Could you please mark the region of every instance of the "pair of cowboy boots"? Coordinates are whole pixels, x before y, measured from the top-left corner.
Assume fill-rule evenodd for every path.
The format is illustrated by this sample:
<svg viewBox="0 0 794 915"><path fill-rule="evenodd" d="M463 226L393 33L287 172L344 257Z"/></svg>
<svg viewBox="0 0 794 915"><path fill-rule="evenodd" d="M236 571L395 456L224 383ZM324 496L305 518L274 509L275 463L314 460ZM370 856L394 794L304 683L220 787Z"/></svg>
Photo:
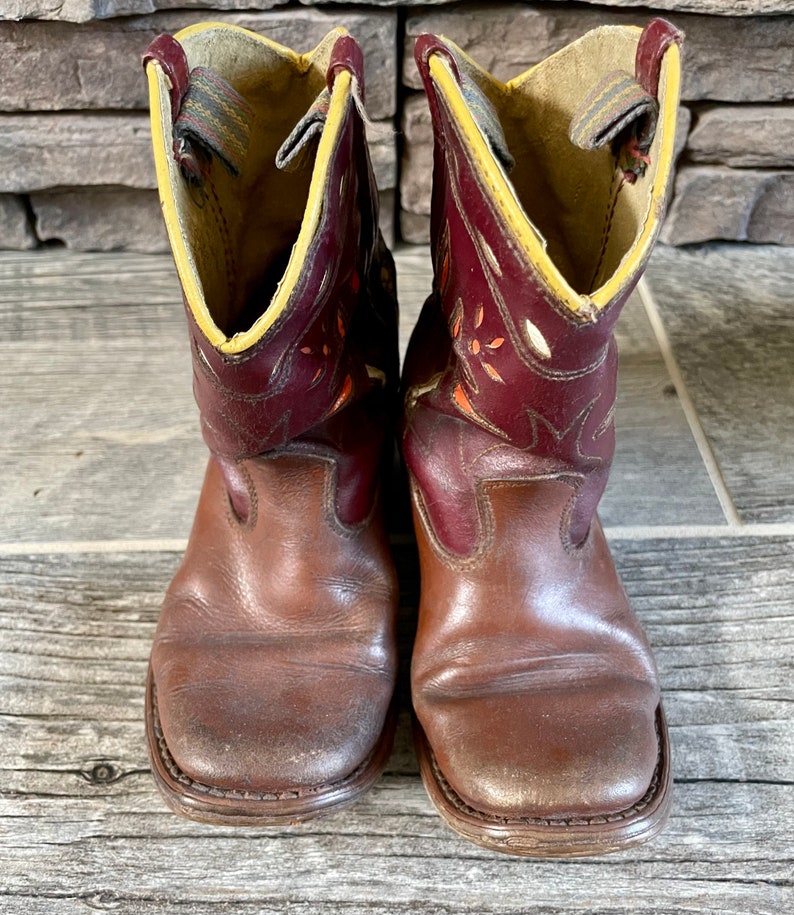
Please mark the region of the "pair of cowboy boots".
<svg viewBox="0 0 794 915"><path fill-rule="evenodd" d="M421 603L411 671L417 747L424 784L441 815L457 832L486 847L523 855L562 856L607 852L650 838L662 827L670 802L669 750L656 670L647 642L620 583L595 512L611 466L617 358L612 328L644 268L662 216L673 160L680 34L661 19L644 28L599 28L509 83L498 83L446 39L424 34L415 47L433 118L435 153L432 228L434 284L411 340L403 372L402 430L421 566ZM386 764L394 732L397 585L382 510L398 407L397 313L393 261L378 231L377 197L366 145L362 51L343 29L334 30L311 54L300 55L237 27L212 24L157 38L147 53L155 158L164 216L184 293L202 429L211 454L185 558L168 590L154 640L147 691L147 725L154 776L169 805L182 814L220 824L298 823L351 802L374 782Z"/></svg>

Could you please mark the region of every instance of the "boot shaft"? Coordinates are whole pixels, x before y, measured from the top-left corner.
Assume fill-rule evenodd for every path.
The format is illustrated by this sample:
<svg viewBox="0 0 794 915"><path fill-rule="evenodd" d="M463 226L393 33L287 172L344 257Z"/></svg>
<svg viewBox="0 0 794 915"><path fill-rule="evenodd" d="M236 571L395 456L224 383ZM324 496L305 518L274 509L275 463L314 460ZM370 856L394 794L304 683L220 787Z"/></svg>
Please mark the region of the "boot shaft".
<svg viewBox="0 0 794 915"><path fill-rule="evenodd" d="M617 354L612 331L621 309L639 279L660 224L672 166L679 77L678 33L658 19L645 30L609 27L596 30L505 86L493 79L450 42L427 34L417 41L416 58L426 86L435 134L432 234L436 286L412 339L405 375L409 389L406 449L409 465L419 466L420 487L434 487L435 471L425 474L430 446L463 455L460 465L443 473L453 490L466 490L466 475L484 480L550 475L567 479L578 493L565 529L573 544L583 540L605 485L614 448L613 414L616 390ZM449 550L467 552L475 545L477 524L446 525L439 509L432 525ZM412 462L410 455L417 448L425 456Z"/></svg>
<svg viewBox="0 0 794 915"><path fill-rule="evenodd" d="M165 36L149 51L154 147L163 210L184 293L194 362L194 388L205 438L213 453L236 461L282 447L316 429L346 406L396 380L395 304L383 283L382 268L389 274L390 260L377 230L378 207L363 122L363 63L359 46L341 29L333 31L311 54L300 56L258 35L228 26L210 25L186 29L164 45ZM212 110L195 79L206 71L219 82L220 103ZM233 168L224 160L222 151L235 141L240 150ZM181 86L173 73L191 74Z"/></svg>

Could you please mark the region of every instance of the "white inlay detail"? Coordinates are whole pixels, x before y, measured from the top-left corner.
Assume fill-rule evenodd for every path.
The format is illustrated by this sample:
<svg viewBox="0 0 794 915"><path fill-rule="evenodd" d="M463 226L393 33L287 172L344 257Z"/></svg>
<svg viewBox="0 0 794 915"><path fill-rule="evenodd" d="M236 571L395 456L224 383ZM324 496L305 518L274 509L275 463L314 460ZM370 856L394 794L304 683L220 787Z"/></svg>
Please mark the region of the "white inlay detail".
<svg viewBox="0 0 794 915"><path fill-rule="evenodd" d="M524 325L525 332L529 343L532 349L543 358L547 359L551 358L551 351L547 342L540 329L527 318L525 318Z"/></svg>
<svg viewBox="0 0 794 915"><path fill-rule="evenodd" d="M502 271L501 266L493 250L480 232L478 230L477 234L482 250L491 267L498 276L502 277Z"/></svg>

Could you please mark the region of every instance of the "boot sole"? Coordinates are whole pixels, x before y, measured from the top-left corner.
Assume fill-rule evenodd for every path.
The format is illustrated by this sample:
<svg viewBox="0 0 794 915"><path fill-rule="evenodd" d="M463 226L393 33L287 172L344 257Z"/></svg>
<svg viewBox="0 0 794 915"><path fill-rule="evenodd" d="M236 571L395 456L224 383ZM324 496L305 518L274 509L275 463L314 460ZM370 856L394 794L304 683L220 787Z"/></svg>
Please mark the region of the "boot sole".
<svg viewBox="0 0 794 915"><path fill-rule="evenodd" d="M147 677L146 699L146 724L148 749L154 780L167 805L176 813L196 821L218 825L280 826L295 825L322 815L333 813L353 803L375 783L382 773L392 749L396 719L393 704L389 710L383 730L372 752L354 771L344 778L334 783L274 793L222 788L202 783L183 773L169 751L161 728L151 668Z"/></svg>
<svg viewBox="0 0 794 915"><path fill-rule="evenodd" d="M650 840L662 830L669 815L672 798L669 739L662 704L657 708L656 725L659 750L656 767L648 789L642 799L623 811L608 815L568 819L516 818L496 816L477 810L467 803L456 793L442 773L419 722L415 720L415 740L422 778L428 795L444 821L462 837L485 848L514 855L543 858L563 858L603 854L624 849Z"/></svg>

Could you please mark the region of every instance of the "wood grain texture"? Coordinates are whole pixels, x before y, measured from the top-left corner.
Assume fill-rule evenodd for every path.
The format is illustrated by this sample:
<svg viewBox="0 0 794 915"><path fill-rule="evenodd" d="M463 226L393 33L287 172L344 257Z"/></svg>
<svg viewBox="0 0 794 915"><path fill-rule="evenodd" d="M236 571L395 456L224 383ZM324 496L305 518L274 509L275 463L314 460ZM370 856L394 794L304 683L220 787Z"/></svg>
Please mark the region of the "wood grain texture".
<svg viewBox="0 0 794 915"><path fill-rule="evenodd" d="M163 807L148 771L143 732L144 681L149 645L163 591L179 560L174 553L117 553L1 558L0 568L0 913L50 913L265 912L465 915L523 913L779 913L789 910L793 892L794 740L792 688L794 665L794 541L782 538L621 542L615 545L618 566L657 653L673 740L676 789L672 822L654 843L607 858L552 862L517 860L468 845L443 826L424 795L411 746L405 693L396 753L377 788L349 811L291 829L266 830L207 827L174 817ZM404 672L410 656L410 631L417 588L409 553L397 556L405 584L401 623Z"/></svg>
<svg viewBox="0 0 794 915"><path fill-rule="evenodd" d="M744 522L794 522L794 401L791 378L794 361L794 249L733 245L715 245L684 250L659 247L651 260L648 277L680 367L739 514Z"/></svg>
<svg viewBox="0 0 794 915"><path fill-rule="evenodd" d="M179 288L170 258L133 255L80 255L58 252L0 255L0 315L7 330L0 342L0 382L7 433L0 445L0 501L4 506L0 542L13 542L182 538L188 535L206 458L191 390L191 370ZM720 523L723 518L638 298L628 304L618 329L622 363L618 412L618 447L610 485L601 507L605 524ZM406 249L397 255L402 310L401 333L403 347L432 281L428 251Z"/></svg>

